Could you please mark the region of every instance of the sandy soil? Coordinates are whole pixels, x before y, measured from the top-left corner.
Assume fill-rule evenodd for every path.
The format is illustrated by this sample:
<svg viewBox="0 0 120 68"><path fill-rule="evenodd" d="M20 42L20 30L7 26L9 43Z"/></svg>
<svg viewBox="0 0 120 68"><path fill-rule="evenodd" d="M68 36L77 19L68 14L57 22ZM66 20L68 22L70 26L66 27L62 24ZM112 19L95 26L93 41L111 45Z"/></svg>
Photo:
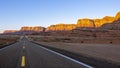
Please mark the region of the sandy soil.
<svg viewBox="0 0 120 68"><path fill-rule="evenodd" d="M115 63L120 64L120 51L119 53L120 49L120 45L106 44L87 44L73 43L68 43L54 42L39 42L39 43L44 45L53 47L62 49L74 52L80 54L81 54L92 57L100 59L107 60L107 61Z"/></svg>
<svg viewBox="0 0 120 68"><path fill-rule="evenodd" d="M38 42L39 43L44 45L53 47L66 50L71 51L76 53L81 54L95 58L96 58L109 61L110 62L112 62L120 64L120 37L96 37L98 38L90 37L72 37L60 36L62 37L58 36L60 37L56 36L31 36L31 39Z"/></svg>

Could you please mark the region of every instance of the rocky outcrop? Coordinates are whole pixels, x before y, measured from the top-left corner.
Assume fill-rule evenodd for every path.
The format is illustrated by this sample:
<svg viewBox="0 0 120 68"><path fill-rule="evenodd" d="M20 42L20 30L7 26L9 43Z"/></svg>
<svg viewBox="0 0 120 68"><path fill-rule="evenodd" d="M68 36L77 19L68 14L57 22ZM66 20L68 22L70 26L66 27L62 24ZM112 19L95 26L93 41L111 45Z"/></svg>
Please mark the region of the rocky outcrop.
<svg viewBox="0 0 120 68"><path fill-rule="evenodd" d="M3 33L3 34L12 33L19 31L17 30L5 30Z"/></svg>
<svg viewBox="0 0 120 68"><path fill-rule="evenodd" d="M114 21L113 23L107 23L101 26L100 28L102 29L115 30L120 30L120 20L116 20L118 21Z"/></svg>
<svg viewBox="0 0 120 68"><path fill-rule="evenodd" d="M101 22L98 22L94 21L94 22L96 26L97 27L101 27L103 24L108 23L112 23L114 21L114 17L107 16L103 18L99 21Z"/></svg>
<svg viewBox="0 0 120 68"><path fill-rule="evenodd" d="M23 26L25 27L22 27L20 31L31 31L42 32L46 29L45 28L40 26L31 27L27 26Z"/></svg>
<svg viewBox="0 0 120 68"><path fill-rule="evenodd" d="M113 29L119 29L120 21L120 12L118 12L115 17L107 16L106 16L101 19L87 19L89 18L79 19L77 22L77 24L60 24L52 25L46 28L39 26L32 27L26 26L25 26L20 29L21 30L16 33L20 34L18 33L23 34L21 33L26 34L32 34L36 32L38 32L36 33L47 31L45 32L52 31L65 31L72 30L77 28L84 29L82 28L89 29L94 29L96 26L96 28L100 28L101 27L102 28L111 29L115 28ZM12 33L17 31L11 30L7 30L3 32L6 33L11 33L12 31Z"/></svg>
<svg viewBox="0 0 120 68"><path fill-rule="evenodd" d="M99 27L104 24L106 23L110 23L114 21L114 17L107 16L101 19L79 19L77 23L77 27Z"/></svg>
<svg viewBox="0 0 120 68"><path fill-rule="evenodd" d="M86 19L88 18L84 19L79 19L77 23L77 27L94 27L94 21L90 19Z"/></svg>
<svg viewBox="0 0 120 68"><path fill-rule="evenodd" d="M112 23L107 23L103 24L100 28L104 29L115 30L120 30L120 12L118 12L115 17Z"/></svg>
<svg viewBox="0 0 120 68"><path fill-rule="evenodd" d="M75 28L76 28L76 24L55 24L57 25L52 25L46 28L46 31L62 31L71 30Z"/></svg>
<svg viewBox="0 0 120 68"><path fill-rule="evenodd" d="M120 19L120 12L118 12L115 17L115 21L116 20Z"/></svg>

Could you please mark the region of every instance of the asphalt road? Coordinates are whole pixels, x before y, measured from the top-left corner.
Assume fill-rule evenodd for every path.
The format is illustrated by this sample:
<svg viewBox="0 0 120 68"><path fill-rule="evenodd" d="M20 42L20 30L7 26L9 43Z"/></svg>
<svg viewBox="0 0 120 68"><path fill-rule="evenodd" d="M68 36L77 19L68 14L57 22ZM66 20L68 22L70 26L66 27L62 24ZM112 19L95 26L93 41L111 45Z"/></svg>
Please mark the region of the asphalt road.
<svg viewBox="0 0 120 68"><path fill-rule="evenodd" d="M73 59L58 53L43 47L37 44L30 42L27 38L23 37L20 41L16 43L9 46L5 47L1 49L0 50L0 68L92 68L92 67L81 62L77 61Z"/></svg>

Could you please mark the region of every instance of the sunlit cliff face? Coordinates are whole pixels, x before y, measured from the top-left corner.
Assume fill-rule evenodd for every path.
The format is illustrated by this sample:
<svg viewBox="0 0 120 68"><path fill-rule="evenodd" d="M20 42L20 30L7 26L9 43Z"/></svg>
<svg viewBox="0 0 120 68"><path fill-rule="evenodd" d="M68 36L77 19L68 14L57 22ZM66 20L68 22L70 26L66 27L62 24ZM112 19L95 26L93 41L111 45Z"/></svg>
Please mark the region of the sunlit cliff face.
<svg viewBox="0 0 120 68"><path fill-rule="evenodd" d="M43 31L44 29L44 27L37 26L35 27L26 26L22 27L20 31Z"/></svg>
<svg viewBox="0 0 120 68"><path fill-rule="evenodd" d="M77 23L78 24L61 24L51 25L48 27L47 27L45 31L59 31L70 30L80 27L95 27L93 28L97 27L95 28L100 27L104 24L109 23L115 22L113 21L120 19L120 12L118 12L115 17L107 16L106 16L101 19L89 19L87 18L83 19L79 19ZM42 27L22 27L21 30L22 31L30 30L33 31L43 31L44 28Z"/></svg>
<svg viewBox="0 0 120 68"><path fill-rule="evenodd" d="M79 19L77 22L77 24L61 24L51 25L45 29L44 27L38 26L33 27L27 26L22 27L20 31L35 31L39 32L46 31L59 31L72 30L76 28L83 27L92 27L96 28L100 27L105 24L114 23L116 20L117 22L119 18L120 21L120 12L118 12L115 17L107 16L106 16L101 19L87 19L89 18ZM11 30L7 31L5 31L5 33L8 32L9 33L10 32L14 32L14 30L9 31Z"/></svg>
<svg viewBox="0 0 120 68"><path fill-rule="evenodd" d="M93 25L95 25L95 27L99 27L100 27L104 24L109 23L111 23L119 19L120 19L120 12L118 12L115 17L107 16L103 17L105 18L99 19L92 19L94 21L91 21L91 19L83 19L79 19L77 23L77 27L94 27ZM94 23L95 24L93 24L93 23Z"/></svg>
<svg viewBox="0 0 120 68"><path fill-rule="evenodd" d="M116 20L120 19L120 12L118 12L115 17L115 21Z"/></svg>
<svg viewBox="0 0 120 68"><path fill-rule="evenodd" d="M5 30L4 33L13 33L19 31L17 30Z"/></svg>
<svg viewBox="0 0 120 68"><path fill-rule="evenodd" d="M93 20L89 19L79 19L77 23L78 28L79 27L99 27L106 23L110 23L114 21L114 17L107 16L101 19L91 19ZM96 26L94 26L94 25L95 25Z"/></svg>
<svg viewBox="0 0 120 68"><path fill-rule="evenodd" d="M88 18L84 19L79 19L77 23L77 27L94 27L94 22L90 19L86 19Z"/></svg>
<svg viewBox="0 0 120 68"><path fill-rule="evenodd" d="M76 24L58 24L56 25L52 25L46 28L46 31L58 31L67 30L71 30L76 28Z"/></svg>
<svg viewBox="0 0 120 68"><path fill-rule="evenodd" d="M89 18L79 19L77 22L77 24L60 24L52 25L46 28L46 31L56 31L69 30L75 29L77 26L77 28L80 27L92 27L97 28L102 26L103 24L115 22L113 21L120 19L120 12L118 12L115 17L107 16L106 16L101 19L87 19Z"/></svg>

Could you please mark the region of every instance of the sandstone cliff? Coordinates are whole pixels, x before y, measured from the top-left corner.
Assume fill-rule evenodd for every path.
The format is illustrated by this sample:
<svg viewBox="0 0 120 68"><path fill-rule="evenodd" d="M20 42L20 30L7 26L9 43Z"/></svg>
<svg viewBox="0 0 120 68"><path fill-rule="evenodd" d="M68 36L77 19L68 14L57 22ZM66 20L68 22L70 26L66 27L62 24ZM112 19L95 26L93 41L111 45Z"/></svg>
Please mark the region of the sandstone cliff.
<svg viewBox="0 0 120 68"><path fill-rule="evenodd" d="M102 25L102 28L110 28L108 29L112 28L110 29L115 28L113 29L119 28L120 23L119 25L119 23L115 23L120 21L120 12L118 12L114 17L108 16L106 16L101 19L87 19L89 18L79 19L77 22L77 24L61 24L51 25L45 29L44 27L38 26L33 27L25 26L21 28L19 32L22 34L22 32L30 34L29 33L33 34L31 33L38 32L42 32L47 31L45 32L50 31L63 31L72 30L77 28L81 28L84 27L88 29L92 27L93 29L93 27L100 28ZM17 31L11 30L6 30L8 31L4 31L4 33L8 33L15 32ZM111 24L112 23L114 24Z"/></svg>
<svg viewBox="0 0 120 68"><path fill-rule="evenodd" d="M94 24L93 20L89 19L85 18L87 19L79 19L77 23L77 27L95 27L93 26Z"/></svg>
<svg viewBox="0 0 120 68"><path fill-rule="evenodd" d="M115 17L115 21L116 20L120 19L120 12L118 12Z"/></svg>
<svg viewBox="0 0 120 68"><path fill-rule="evenodd" d="M46 28L46 31L62 31L71 30L75 28L76 28L76 24L55 24L57 25L52 25Z"/></svg>
<svg viewBox="0 0 120 68"><path fill-rule="evenodd" d="M23 26L25 27L22 27L20 31L31 31L42 32L46 29L45 28L40 26L31 27L27 26Z"/></svg>
<svg viewBox="0 0 120 68"><path fill-rule="evenodd" d="M6 34L9 33L13 33L19 31L17 30L6 30L2 33Z"/></svg>
<svg viewBox="0 0 120 68"><path fill-rule="evenodd" d="M120 30L120 12L118 12L115 17L112 23L107 23L103 24L100 28L105 29L116 30Z"/></svg>
<svg viewBox="0 0 120 68"><path fill-rule="evenodd" d="M113 23L107 23L101 26L100 28L104 29L113 30L120 30L120 20L116 20L118 21L114 21Z"/></svg>
<svg viewBox="0 0 120 68"><path fill-rule="evenodd" d="M114 21L114 17L107 16L101 19L79 19L77 23L77 27L99 27L104 24L106 23L110 23Z"/></svg>
<svg viewBox="0 0 120 68"><path fill-rule="evenodd" d="M120 12L118 12L115 17L107 16L106 16L101 19L86 19L88 18L84 19L79 19L77 23L77 27L100 27L104 24L108 23L112 23L117 20L120 19Z"/></svg>

